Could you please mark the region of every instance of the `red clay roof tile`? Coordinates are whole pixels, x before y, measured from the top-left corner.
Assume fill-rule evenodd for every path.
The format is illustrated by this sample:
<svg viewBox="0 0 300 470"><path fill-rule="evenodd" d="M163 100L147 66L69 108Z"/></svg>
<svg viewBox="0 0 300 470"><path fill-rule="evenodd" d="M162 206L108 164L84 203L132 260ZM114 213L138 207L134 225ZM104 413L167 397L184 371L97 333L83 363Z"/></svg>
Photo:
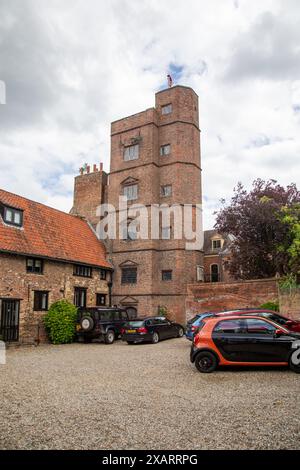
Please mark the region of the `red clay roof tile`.
<svg viewBox="0 0 300 470"><path fill-rule="evenodd" d="M87 222L77 217L52 208L0 189L0 203L19 209L23 210L23 227L21 228L10 226L4 223L0 214L0 251L4 251L50 258L103 267L111 268L110 263L106 259L106 251L103 243L99 241Z"/></svg>

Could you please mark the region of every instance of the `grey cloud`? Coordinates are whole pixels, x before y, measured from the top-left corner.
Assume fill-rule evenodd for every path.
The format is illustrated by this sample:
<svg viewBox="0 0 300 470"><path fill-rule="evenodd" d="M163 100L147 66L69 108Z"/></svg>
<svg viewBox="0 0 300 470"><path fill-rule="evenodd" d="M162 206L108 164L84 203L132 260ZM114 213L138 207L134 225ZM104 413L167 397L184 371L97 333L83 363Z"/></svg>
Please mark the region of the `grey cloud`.
<svg viewBox="0 0 300 470"><path fill-rule="evenodd" d="M233 53L227 69L225 73L225 79L234 81L238 80L258 78L274 80L288 80L300 78L300 33L299 24L300 10L295 7L295 10L289 18L279 15L275 16L272 12L266 12L259 16L257 20L246 33L240 34L236 39L233 49Z"/></svg>

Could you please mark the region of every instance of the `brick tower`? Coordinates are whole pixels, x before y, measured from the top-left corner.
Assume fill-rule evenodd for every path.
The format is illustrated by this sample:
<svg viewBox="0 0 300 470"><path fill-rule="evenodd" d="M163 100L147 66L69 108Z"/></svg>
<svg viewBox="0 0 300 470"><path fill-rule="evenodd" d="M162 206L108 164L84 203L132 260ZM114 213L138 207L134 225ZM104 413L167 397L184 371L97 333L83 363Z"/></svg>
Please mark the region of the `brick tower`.
<svg viewBox="0 0 300 470"><path fill-rule="evenodd" d="M200 135L198 113L198 96L190 87L175 86L155 94L155 107L114 122L111 126L111 164L107 194L108 202L118 208L118 197L123 194L129 199L128 204L144 204L150 212L150 204L201 204L201 194ZM174 218L168 226L160 226L160 234L163 239L171 235L170 239L143 240L139 239L114 240L112 244L112 258L115 269L113 283L113 303L131 307L137 310L140 316L157 314L160 307L166 307L169 317L185 322L185 301L187 284L195 281L197 277L197 266L203 267L203 251L186 251L185 246L186 240L173 240Z"/></svg>

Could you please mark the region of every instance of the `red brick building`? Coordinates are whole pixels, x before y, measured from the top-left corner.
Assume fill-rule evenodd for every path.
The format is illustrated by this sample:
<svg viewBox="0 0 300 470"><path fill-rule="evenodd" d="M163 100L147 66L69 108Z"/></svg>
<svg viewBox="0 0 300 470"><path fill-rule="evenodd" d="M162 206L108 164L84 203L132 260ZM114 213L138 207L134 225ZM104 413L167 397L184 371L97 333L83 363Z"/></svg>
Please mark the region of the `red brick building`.
<svg viewBox="0 0 300 470"><path fill-rule="evenodd" d="M60 299L66 299L78 306L108 305L110 301L111 275L111 265L106 259L105 247L97 238L91 226L84 220L5 191L0 191L0 336L6 341L36 342L44 338L42 317L52 303Z"/></svg>
<svg viewBox="0 0 300 470"><path fill-rule="evenodd" d="M226 263L230 258L231 254L230 249L230 244L231 240L230 236L225 236L219 233L215 230L206 230L204 233L204 282L232 282L234 280L226 268Z"/></svg>
<svg viewBox="0 0 300 470"><path fill-rule="evenodd" d="M96 224L95 209L100 203L107 202L118 208L120 195L127 195L129 207L133 204L143 204L150 213L150 204L190 204L194 208L202 201L201 186L200 135L199 122L198 97L190 87L176 86L156 93L154 107L111 123L111 163L109 176L100 168L86 169L86 173L76 177L75 184L73 213L86 217L91 223ZM170 316L185 322L185 301L188 284L196 281L203 269L203 253L199 250L187 251L185 247L186 242L184 238L180 240L173 237L175 220L173 217L165 227L161 220L160 239L133 239L129 235L126 240L115 239L108 246L114 270L113 291L113 303L131 307L141 315L157 314L160 307L166 307Z"/></svg>

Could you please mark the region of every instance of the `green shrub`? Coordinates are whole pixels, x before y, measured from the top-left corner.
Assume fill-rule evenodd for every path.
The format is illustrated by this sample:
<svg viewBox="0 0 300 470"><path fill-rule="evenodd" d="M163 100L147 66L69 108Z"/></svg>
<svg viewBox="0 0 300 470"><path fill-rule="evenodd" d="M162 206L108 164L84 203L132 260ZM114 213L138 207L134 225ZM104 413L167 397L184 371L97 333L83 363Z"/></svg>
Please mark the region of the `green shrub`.
<svg viewBox="0 0 300 470"><path fill-rule="evenodd" d="M276 312L279 312L279 303L277 300L276 302L272 301L268 301L260 306L260 308L270 310L272 310Z"/></svg>
<svg viewBox="0 0 300 470"><path fill-rule="evenodd" d="M48 335L50 339L53 344L59 344L70 343L74 340L75 333L77 314L77 309L74 305L69 302L65 300L61 300L52 304L49 310L44 318L44 322Z"/></svg>

